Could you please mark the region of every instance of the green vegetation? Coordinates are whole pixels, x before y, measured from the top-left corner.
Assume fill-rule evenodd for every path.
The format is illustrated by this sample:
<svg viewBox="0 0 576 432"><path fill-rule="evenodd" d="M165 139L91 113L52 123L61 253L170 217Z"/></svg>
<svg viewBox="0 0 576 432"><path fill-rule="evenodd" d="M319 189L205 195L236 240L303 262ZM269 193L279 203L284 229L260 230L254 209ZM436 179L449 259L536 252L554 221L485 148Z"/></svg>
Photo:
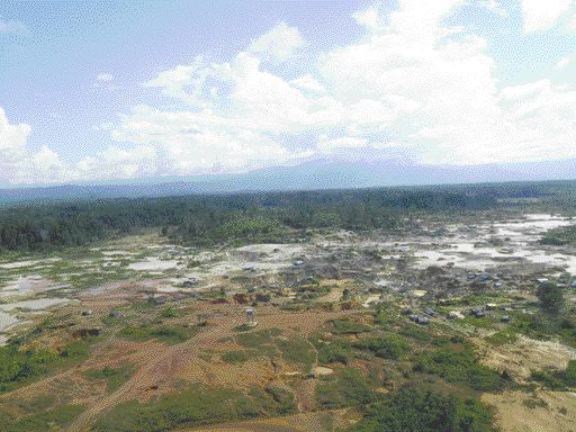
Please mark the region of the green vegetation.
<svg viewBox="0 0 576 432"><path fill-rule="evenodd" d="M348 364L353 356L353 352L349 343L344 340L338 340L332 342L328 344L324 343L319 345L318 352L318 358L319 362L323 364L336 363Z"/></svg>
<svg viewBox="0 0 576 432"><path fill-rule="evenodd" d="M500 331L486 338L487 341L496 346L513 343L517 340L517 335L514 331L510 329L505 329L507 330Z"/></svg>
<svg viewBox="0 0 576 432"><path fill-rule="evenodd" d="M505 374L501 374L485 366L479 364L476 354L472 346L466 343L459 343L443 346L433 351L420 354L415 359L415 363L414 370L439 376L451 383L462 384L466 385L478 391L498 391L503 389L510 384L509 377Z"/></svg>
<svg viewBox="0 0 576 432"><path fill-rule="evenodd" d="M257 356L257 352L253 350L245 350L241 351L228 351L221 355L221 359L226 363L237 364L243 363Z"/></svg>
<svg viewBox="0 0 576 432"><path fill-rule="evenodd" d="M274 339L282 333L280 329L275 328L269 329L257 331L246 333L242 333L236 336L237 342L241 345L248 348L258 349L264 346L270 346L274 344Z"/></svg>
<svg viewBox="0 0 576 432"><path fill-rule="evenodd" d="M345 369L340 371L338 375L334 377L323 378L318 384L316 388L316 398L319 405L324 408L328 409L366 404L375 400L375 395L366 379L358 369Z"/></svg>
<svg viewBox="0 0 576 432"><path fill-rule="evenodd" d="M295 409L290 395L281 389L270 388L263 392L256 389L247 395L234 390L219 388L211 388L201 385L195 385L179 393L170 394L145 404L133 401L117 405L105 416L100 417L95 426L96 431L106 432L110 431L121 432L160 432L172 430L179 426L208 424L232 420L253 418L259 415L278 415L291 412Z"/></svg>
<svg viewBox="0 0 576 432"><path fill-rule="evenodd" d="M488 407L472 399L464 399L453 396L446 396L417 387L415 388L406 388L385 397L380 401L368 408L366 415L362 421L350 430L357 432L368 432L391 431L414 432L436 432L440 431L459 432L488 432L495 431L492 414Z"/></svg>
<svg viewBox="0 0 576 432"><path fill-rule="evenodd" d="M334 334L340 335L353 334L357 334L367 332L371 330L370 326L363 324L350 320L334 320L330 321L330 325L329 330Z"/></svg>
<svg viewBox="0 0 576 432"><path fill-rule="evenodd" d="M570 360L565 371L554 370L556 369L550 370L536 371L532 372L531 378L534 380L539 382L546 387L557 390L566 390L567 388L576 387L576 360Z"/></svg>
<svg viewBox="0 0 576 432"><path fill-rule="evenodd" d="M382 337L374 337L366 338L354 343L353 347L358 349L371 351L378 357L386 359L398 360L411 350L409 345L402 336L392 334L390 335L386 335Z"/></svg>
<svg viewBox="0 0 576 432"><path fill-rule="evenodd" d="M277 345L285 361L302 366L304 369L309 370L312 366L315 360L315 353L312 345L303 337L294 337L287 340L277 340Z"/></svg>
<svg viewBox="0 0 576 432"><path fill-rule="evenodd" d="M540 301L541 307L544 312L552 315L556 315L562 312L565 303L562 288L554 283L549 282L540 285L536 292L537 297Z"/></svg>
<svg viewBox="0 0 576 432"><path fill-rule="evenodd" d="M550 230L545 234L541 240L541 244L554 246L575 245L576 243L576 225L571 225L573 226L561 227Z"/></svg>
<svg viewBox="0 0 576 432"><path fill-rule="evenodd" d="M79 362L87 358L90 350L88 341L82 340L69 344L59 351L39 350L23 350L16 344L10 344L6 346L0 347L0 392L10 390L20 385L45 374L59 367L69 366Z"/></svg>
<svg viewBox="0 0 576 432"><path fill-rule="evenodd" d="M17 205L0 207L0 251L44 251L65 246L79 246L152 227L173 240L200 245L254 241L286 241L292 230L329 227L359 230L379 228L390 229L398 225L398 211L419 211L438 212L454 209L466 210L492 207L497 203L494 191L489 188L478 188L467 190L444 188L398 188L345 191L325 191L268 193L128 199L107 199L33 205Z"/></svg>
<svg viewBox="0 0 576 432"><path fill-rule="evenodd" d="M174 344L181 343L191 338L196 332L194 328L188 327L162 325L142 324L144 325L134 326L130 325L124 328L120 331L119 335L127 339L135 341L144 341L152 339L156 339L169 344Z"/></svg>
<svg viewBox="0 0 576 432"><path fill-rule="evenodd" d="M50 410L16 418L4 412L0 411L0 430L3 432L35 432L60 431L84 410L84 407L77 405L62 405Z"/></svg>
<svg viewBox="0 0 576 432"><path fill-rule="evenodd" d="M128 380L133 375L134 371L133 365L125 364L115 368L111 368L107 366L101 369L92 369L85 372L84 374L87 378L95 380L106 380L108 392L112 392L118 388Z"/></svg>

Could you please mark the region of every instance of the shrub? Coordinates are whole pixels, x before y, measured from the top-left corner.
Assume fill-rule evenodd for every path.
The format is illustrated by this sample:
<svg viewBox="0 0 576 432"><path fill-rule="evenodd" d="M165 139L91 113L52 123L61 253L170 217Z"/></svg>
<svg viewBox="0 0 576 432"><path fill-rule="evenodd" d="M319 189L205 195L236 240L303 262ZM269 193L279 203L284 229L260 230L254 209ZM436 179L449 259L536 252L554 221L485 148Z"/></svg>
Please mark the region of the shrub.
<svg viewBox="0 0 576 432"><path fill-rule="evenodd" d="M36 413L27 416L16 418L0 411L0 429L3 432L42 432L54 430L61 430L77 416L82 412L84 408L78 405L62 405L50 410Z"/></svg>
<svg viewBox="0 0 576 432"><path fill-rule="evenodd" d="M358 432L400 431L405 432L436 432L440 431L453 432L485 432L494 431L492 414L489 408L477 401L470 399L464 399L453 396L445 396L418 388L405 388L386 397L369 408L365 417L351 430Z"/></svg>
<svg viewBox="0 0 576 432"><path fill-rule="evenodd" d="M339 407L366 404L374 400L374 394L370 388L366 379L359 370L353 369L345 369L337 376L324 379L317 384L316 391L316 397L318 404L324 408L335 408Z"/></svg>
<svg viewBox="0 0 576 432"><path fill-rule="evenodd" d="M245 351L230 351L222 354L221 358L224 362L234 364L244 363L255 356L255 352L253 351L243 350Z"/></svg>
<svg viewBox="0 0 576 432"><path fill-rule="evenodd" d="M509 382L509 377L500 374L496 371L478 363L476 356L471 346L464 345L462 350L456 350L451 347L444 347L432 352L426 352L416 359L417 360L413 370L437 375L452 383L464 384L480 391L495 391L502 390Z"/></svg>
<svg viewBox="0 0 576 432"><path fill-rule="evenodd" d="M354 347L360 349L372 351L377 356L383 358L397 360L410 350L410 346L402 337L395 335L388 335L380 338L372 338L364 339L353 344Z"/></svg>
<svg viewBox="0 0 576 432"><path fill-rule="evenodd" d="M111 368L107 366L101 369L92 369L88 370L83 374L90 379L102 379L107 381L107 390L111 392L117 389L131 377L134 371L133 365L129 364L125 364L117 368Z"/></svg>
<svg viewBox="0 0 576 432"><path fill-rule="evenodd" d="M356 334L361 333L368 332L372 329L369 326L349 320L334 320L329 322L331 326L330 331L335 334Z"/></svg>
<svg viewBox="0 0 576 432"><path fill-rule="evenodd" d="M338 363L347 364L349 361L352 353L351 352L350 345L342 341L338 341L330 344L323 344L318 350L318 359L320 363Z"/></svg>

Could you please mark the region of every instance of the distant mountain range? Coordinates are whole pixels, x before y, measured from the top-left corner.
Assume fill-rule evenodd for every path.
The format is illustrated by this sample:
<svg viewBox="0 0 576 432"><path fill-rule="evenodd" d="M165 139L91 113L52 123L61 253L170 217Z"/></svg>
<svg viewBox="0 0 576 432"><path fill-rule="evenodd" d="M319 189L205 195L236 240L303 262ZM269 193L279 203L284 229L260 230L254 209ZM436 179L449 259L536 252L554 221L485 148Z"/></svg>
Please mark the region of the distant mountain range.
<svg viewBox="0 0 576 432"><path fill-rule="evenodd" d="M248 191L301 190L355 188L386 186L400 186L525 181L566 180L576 179L576 159L525 163L488 164L471 166L439 165L423 165L400 159L380 160L357 160L353 161L324 159L308 162L293 166L283 166L252 171L247 173L231 175L199 176L179 178L146 179L105 184L83 184L42 187L10 188L0 189L0 203L83 199L87 198L154 197L176 195L211 193L226 193Z"/></svg>

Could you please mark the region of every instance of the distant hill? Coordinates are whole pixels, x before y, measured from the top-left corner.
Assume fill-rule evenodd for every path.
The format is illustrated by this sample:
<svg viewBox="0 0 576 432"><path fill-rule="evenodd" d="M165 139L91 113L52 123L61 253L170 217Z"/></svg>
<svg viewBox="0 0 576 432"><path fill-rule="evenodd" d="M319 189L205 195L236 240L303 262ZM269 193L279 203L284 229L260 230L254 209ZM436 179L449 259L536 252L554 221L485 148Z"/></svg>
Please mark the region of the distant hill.
<svg viewBox="0 0 576 432"><path fill-rule="evenodd" d="M358 160L352 161L327 159L308 162L293 166L283 166L252 171L244 174L208 176L198 176L168 179L145 179L114 184L85 184L42 187L12 188L0 189L0 203L6 203L97 198L120 198L151 197L208 193L226 193L248 191L297 190L355 188L386 186L398 186L498 182L525 181L566 180L576 179L576 159L528 163L492 164L469 166L439 165L422 165L399 159L383 160Z"/></svg>

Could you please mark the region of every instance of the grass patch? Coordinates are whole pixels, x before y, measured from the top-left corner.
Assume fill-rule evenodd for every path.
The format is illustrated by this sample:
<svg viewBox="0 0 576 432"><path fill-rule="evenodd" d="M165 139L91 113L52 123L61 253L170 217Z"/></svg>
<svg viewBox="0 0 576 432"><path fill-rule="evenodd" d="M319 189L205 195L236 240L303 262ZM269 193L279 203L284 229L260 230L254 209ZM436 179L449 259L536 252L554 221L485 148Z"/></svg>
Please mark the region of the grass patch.
<svg viewBox="0 0 576 432"><path fill-rule="evenodd" d="M93 369L87 370L84 374L87 378L95 380L106 380L108 392L112 392L118 388L127 381L134 374L134 366L130 364L124 364L117 368L105 367L101 369Z"/></svg>
<svg viewBox="0 0 576 432"><path fill-rule="evenodd" d="M327 378L323 378L318 384L316 388L316 399L320 407L327 409L332 409L341 407L367 404L375 400L375 396L366 379L358 369L345 369L340 372L338 376Z"/></svg>
<svg viewBox="0 0 576 432"><path fill-rule="evenodd" d="M271 392L255 391L247 395L235 390L220 388L212 388L202 385L196 385L178 393L166 395L147 403L142 404L137 401L126 402L116 406L105 416L100 417L94 427L95 432L131 432L135 431L144 432L160 432L172 430L179 427L217 423L227 421L247 419L262 415L271 416L284 412L293 404L288 403L289 396L282 394L275 390ZM282 401L277 403L275 397Z"/></svg>
<svg viewBox="0 0 576 432"><path fill-rule="evenodd" d="M497 430L493 425L493 414L489 407L473 399L466 399L454 396L447 396L417 387L418 388L404 388L397 392L386 396L380 401L368 408L364 419L350 430L357 432L403 431L410 432L436 432L440 431L453 432L491 432Z"/></svg>
<svg viewBox="0 0 576 432"><path fill-rule="evenodd" d="M90 345L88 340L78 340L67 345L59 351L41 350L21 350L17 344L11 344L6 346L0 347L0 392L12 390L13 389L58 368L69 367L82 361L88 358L90 350Z"/></svg>
<svg viewBox="0 0 576 432"><path fill-rule="evenodd" d="M286 340L278 340L277 345L280 350L285 361L302 366L305 370L309 370L315 362L315 353L311 344L303 337L299 336Z"/></svg>
<svg viewBox="0 0 576 432"><path fill-rule="evenodd" d="M168 344L176 344L181 343L193 337L196 332L193 328L187 328L179 326L157 325L144 324L139 326L128 326L121 330L119 334L120 336L133 341L146 341L152 339L157 339Z"/></svg>
<svg viewBox="0 0 576 432"><path fill-rule="evenodd" d="M512 331L508 330L504 330L496 333L490 336L486 337L486 341L487 341L493 345L498 346L513 343L517 341L517 335Z"/></svg>
<svg viewBox="0 0 576 432"><path fill-rule="evenodd" d="M257 356L257 352L252 350L243 350L241 351L229 351L221 355L221 358L224 362L232 364L240 364L245 362Z"/></svg>
<svg viewBox="0 0 576 432"><path fill-rule="evenodd" d="M565 371L553 369L538 371L532 371L531 378L549 389L558 390L566 390L571 387L576 387L576 360L570 360Z"/></svg>
<svg viewBox="0 0 576 432"><path fill-rule="evenodd" d="M62 405L50 410L22 417L16 418L6 413L0 411L0 429L3 432L35 432L58 431L62 430L75 418L84 410L84 407L77 405Z"/></svg>
<svg viewBox="0 0 576 432"><path fill-rule="evenodd" d="M466 343L462 343L443 346L434 351L424 353L415 359L415 371L437 375L451 383L462 384L466 385L478 391L498 391L503 389L510 384L510 378L506 375L503 376L496 371L478 363L476 354L472 346Z"/></svg>
<svg viewBox="0 0 576 432"><path fill-rule="evenodd" d="M398 360L410 351L410 346L403 337L392 334L381 337L375 337L365 338L354 343L353 347L358 349L371 351L377 356L385 359Z"/></svg>
<svg viewBox="0 0 576 432"><path fill-rule="evenodd" d="M342 340L338 340L330 343L329 344L325 343L320 345L318 349L318 358L319 362L323 364L336 363L348 364L353 356L353 352L350 344L346 341Z"/></svg>
<svg viewBox="0 0 576 432"><path fill-rule="evenodd" d="M363 333L371 331L371 327L365 324L359 323L349 320L333 320L329 322L329 329L333 334L344 335L349 335Z"/></svg>

